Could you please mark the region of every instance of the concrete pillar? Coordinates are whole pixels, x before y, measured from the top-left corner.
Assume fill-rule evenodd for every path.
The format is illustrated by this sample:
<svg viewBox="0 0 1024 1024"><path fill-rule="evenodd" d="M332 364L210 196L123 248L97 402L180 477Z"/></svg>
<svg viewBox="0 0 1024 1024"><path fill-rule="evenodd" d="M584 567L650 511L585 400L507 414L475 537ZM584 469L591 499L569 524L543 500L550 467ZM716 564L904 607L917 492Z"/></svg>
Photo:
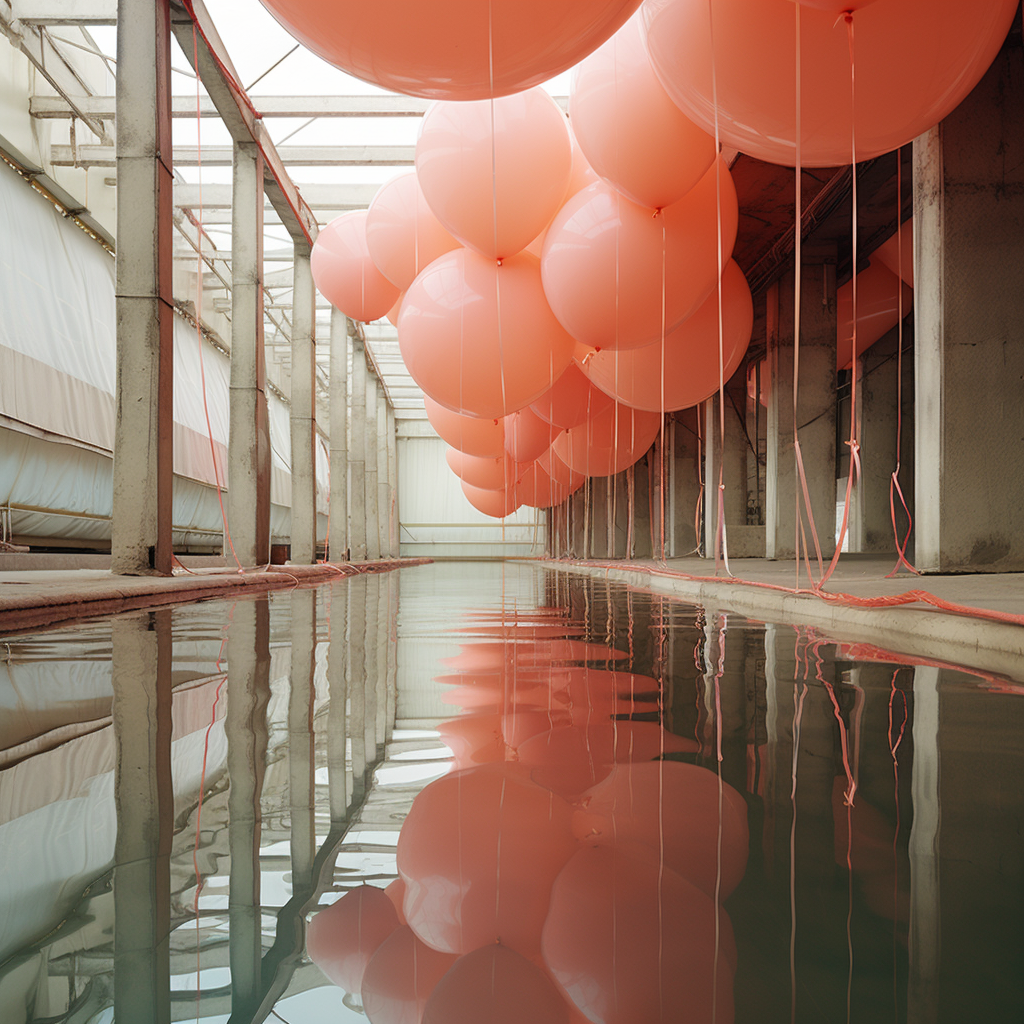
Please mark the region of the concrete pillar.
<svg viewBox="0 0 1024 1024"><path fill-rule="evenodd" d="M330 466L331 496L330 534L328 538L329 559L336 562L345 561L349 556L348 485L348 413L348 369L350 320L332 306L330 346Z"/></svg>
<svg viewBox="0 0 1024 1024"><path fill-rule="evenodd" d="M367 367L365 413L365 450L364 455L367 559L375 560L380 558L380 505L378 487L378 385L374 373Z"/></svg>
<svg viewBox="0 0 1024 1024"><path fill-rule="evenodd" d="M896 546L890 513L890 485L897 458L898 409L898 362L899 330L894 331L870 348L858 361L857 412L861 445L861 478L854 490L850 519L850 550L857 552L883 552L895 556ZM902 422L900 487L913 514L913 365L908 355L903 364L903 404L906 411ZM906 518L898 495L894 495L901 542L905 532ZM840 410L840 430L848 419L849 402L845 401Z"/></svg>
<svg viewBox="0 0 1024 1024"><path fill-rule="evenodd" d="M329 704L327 719L327 763L330 813L332 828L338 827L346 820L351 793L351 781L348 774L347 755L348 722L347 707L349 688L348 682L347 621L348 616L349 582L344 580L332 586L330 594L331 608L331 631L328 654L328 669Z"/></svg>
<svg viewBox="0 0 1024 1024"><path fill-rule="evenodd" d="M398 490L397 439L396 417L394 408L389 405L387 409L387 451L390 517L389 550L391 557L397 558L400 554L400 530Z"/></svg>
<svg viewBox="0 0 1024 1024"><path fill-rule="evenodd" d="M836 465L836 316L834 264L806 261L802 269L801 329L796 419L812 513L823 556L831 557L835 547ZM767 432L766 555L769 559L789 559L797 554L796 494L799 487L794 447L794 277L791 271L767 294L768 367L770 386ZM809 555L814 558L814 546L803 510Z"/></svg>
<svg viewBox="0 0 1024 1024"><path fill-rule="evenodd" d="M737 555L746 553L743 543L743 529L746 525L746 463L747 445L744 426L739 417L745 415L746 393L742 385L739 389L727 387L725 397L725 426L724 441L721 432L720 402L717 394L703 404L706 443L705 462L706 495L704 525L704 556L714 560L718 520L720 460L724 468L724 514L729 552ZM735 527L730 538L728 533L730 527Z"/></svg>
<svg viewBox="0 0 1024 1024"><path fill-rule="evenodd" d="M174 300L172 292L173 174L171 133L169 0L118 0L117 76L116 93L118 112L117 152L116 369L111 572L130 575L171 574L173 478L173 334Z"/></svg>
<svg viewBox="0 0 1024 1024"><path fill-rule="evenodd" d="M1024 72L1018 51L1005 46L979 85L947 119L914 142L914 186L916 369L916 566L923 571L1019 571L1024 569L1024 396L1024 347L1021 343L1021 325L1024 321Z"/></svg>
<svg viewBox="0 0 1024 1024"><path fill-rule="evenodd" d="M391 517L390 498L391 492L388 471L387 442L388 438L387 419L387 401L382 387L378 381L377 424L377 473L378 495L378 526L380 553L382 557L390 557L390 547Z"/></svg>
<svg viewBox="0 0 1024 1024"><path fill-rule="evenodd" d="M291 645L288 717L288 755L292 885L294 890L311 885L316 843L315 828L313 707L316 645L316 589L298 589L291 596Z"/></svg>
<svg viewBox="0 0 1024 1024"><path fill-rule="evenodd" d="M232 1013L242 1017L253 1014L261 994L262 921L259 852L261 824L261 798L268 740L266 709L270 694L269 606L265 598L240 602L233 615L227 642L228 673L225 730L228 745L227 764L230 787L228 794L228 837L230 864L228 907L231 936L230 951Z"/></svg>
<svg viewBox="0 0 1024 1024"><path fill-rule="evenodd" d="M264 565L270 561L270 490L271 460L268 411L265 389L264 313L263 308L263 159L255 143L233 143L231 297L231 351L229 405L229 447L226 471L228 523L234 554L244 566ZM225 555L230 554L225 538Z"/></svg>
<svg viewBox="0 0 1024 1024"><path fill-rule="evenodd" d="M367 750L365 738L365 727L367 710L365 661L367 604L366 599L367 576L359 575L348 580L347 665L349 708L349 740L351 748L352 783L352 802L360 801L365 793L367 765L372 759L372 751Z"/></svg>
<svg viewBox="0 0 1024 1024"><path fill-rule="evenodd" d="M366 416L367 372L364 343L356 334L351 337L351 384L350 393L349 476L348 485L350 553L353 560L365 561L367 557L367 541L366 470Z"/></svg>
<svg viewBox="0 0 1024 1024"><path fill-rule="evenodd" d="M699 409L683 410L673 422L670 455L671 477L670 514L668 522L671 530L670 550L672 557L683 557L695 551L698 546L698 537L695 524L699 522L697 514L700 497L701 452L697 428L697 418L700 413Z"/></svg>
<svg viewBox="0 0 1024 1024"><path fill-rule="evenodd" d="M117 823L114 880L114 1012L117 1020L142 1020L165 1024L170 1023L170 858L174 827L174 806L171 770L171 610L161 610L115 618L112 623L113 724L116 748L114 787Z"/></svg>
<svg viewBox="0 0 1024 1024"><path fill-rule="evenodd" d="M316 432L314 391L315 387L315 339L314 334L315 290L311 272L309 251L296 245L294 259L290 410L291 432L291 561L296 564L313 564L316 559Z"/></svg>
<svg viewBox="0 0 1024 1024"><path fill-rule="evenodd" d="M909 841L910 875L909 968L907 1024L932 1024L939 1019L939 995L941 959L940 848L939 680L940 668L919 666L914 669L912 790L913 798L913 819Z"/></svg>

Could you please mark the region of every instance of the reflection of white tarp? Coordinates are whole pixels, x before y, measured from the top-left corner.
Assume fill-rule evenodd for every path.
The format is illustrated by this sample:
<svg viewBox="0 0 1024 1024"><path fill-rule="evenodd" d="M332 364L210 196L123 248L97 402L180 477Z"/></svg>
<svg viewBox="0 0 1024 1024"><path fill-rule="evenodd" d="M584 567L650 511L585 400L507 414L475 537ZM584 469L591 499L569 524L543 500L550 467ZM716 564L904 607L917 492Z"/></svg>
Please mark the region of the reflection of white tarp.
<svg viewBox="0 0 1024 1024"><path fill-rule="evenodd" d="M102 248L37 195L10 169L0 164L0 398L0 505L10 504L15 534L92 540L109 538L112 485L111 458L114 431L115 335L114 261ZM210 439L211 435L222 485L226 487L229 357L204 341L201 346L194 328L178 317L174 324L175 385L173 398L175 495L173 517L176 544L191 539L205 544L222 532ZM272 533L287 537L290 500L290 447L288 406L271 393L268 398L272 453ZM327 484L326 461L318 446L317 469L320 510L326 512ZM210 428L208 433L202 386L204 371Z"/></svg>

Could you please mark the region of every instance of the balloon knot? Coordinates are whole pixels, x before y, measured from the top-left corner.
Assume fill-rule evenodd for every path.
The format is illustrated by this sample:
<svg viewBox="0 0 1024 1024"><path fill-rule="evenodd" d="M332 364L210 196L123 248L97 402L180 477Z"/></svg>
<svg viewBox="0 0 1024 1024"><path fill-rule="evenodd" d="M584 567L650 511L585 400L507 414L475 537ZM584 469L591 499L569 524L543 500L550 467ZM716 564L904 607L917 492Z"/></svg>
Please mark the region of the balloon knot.
<svg viewBox="0 0 1024 1024"><path fill-rule="evenodd" d="M852 24L854 11L850 9L840 13L835 22L833 28L837 27L840 22L844 22L848 25Z"/></svg>
<svg viewBox="0 0 1024 1024"><path fill-rule="evenodd" d="M500 267L503 265L503 259L498 257L497 262L497 266Z"/></svg>

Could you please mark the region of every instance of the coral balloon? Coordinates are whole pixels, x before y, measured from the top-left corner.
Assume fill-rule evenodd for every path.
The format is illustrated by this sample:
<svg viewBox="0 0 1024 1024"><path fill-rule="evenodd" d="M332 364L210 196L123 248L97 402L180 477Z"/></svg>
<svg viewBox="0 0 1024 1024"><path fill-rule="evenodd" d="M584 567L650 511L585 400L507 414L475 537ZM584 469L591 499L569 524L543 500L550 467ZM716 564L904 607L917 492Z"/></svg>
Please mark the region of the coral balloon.
<svg viewBox="0 0 1024 1024"><path fill-rule="evenodd" d="M392 902L382 889L370 886L361 886L350 891L338 901L315 914L307 927L306 948L309 956L329 980L349 992L359 992L366 967L371 958L387 937L399 927L399 919Z"/></svg>
<svg viewBox="0 0 1024 1024"><path fill-rule="evenodd" d="M573 66L613 34L638 7L640 0L493 0L485 5L476 0L334 0L261 0L270 12L291 34L315 54L352 75L390 90L430 98L469 100L509 94L534 86Z"/></svg>
<svg viewBox="0 0 1024 1024"><path fill-rule="evenodd" d="M857 329L856 347L858 357L897 326L900 320L902 290L902 312L904 316L913 311L913 290L881 262L873 259L869 266L857 275ZM853 282L848 282L837 290L837 369L850 368L853 360Z"/></svg>
<svg viewBox="0 0 1024 1024"><path fill-rule="evenodd" d="M320 231L314 244L311 256L311 269L316 286L325 297L342 312L353 319L367 322L384 317L398 301L400 292L377 268L370 256L366 238L366 211L352 211L335 218Z"/></svg>
<svg viewBox="0 0 1024 1024"><path fill-rule="evenodd" d="M571 363L549 390L529 407L535 414L558 428L567 429L580 425L590 418L608 409L612 404L607 395L595 388L575 364Z"/></svg>
<svg viewBox="0 0 1024 1024"><path fill-rule="evenodd" d="M438 435L456 450L479 457L498 457L504 452L504 426L501 418L481 418L466 416L446 408L425 395L424 402L428 420Z"/></svg>
<svg viewBox="0 0 1024 1024"><path fill-rule="evenodd" d="M514 493L502 490L478 488L464 481L460 481L462 490L469 503L480 512L493 518L504 518L513 514L520 505Z"/></svg>
<svg viewBox="0 0 1024 1024"><path fill-rule="evenodd" d="M569 488L571 493L578 489L584 482L586 478L584 474L576 472L563 462L553 451L550 449L537 459L538 466L556 483Z"/></svg>
<svg viewBox="0 0 1024 1024"><path fill-rule="evenodd" d="M502 720L500 715L492 711L483 711L459 716L439 724L438 731L443 741L451 749L456 762L460 767L503 761L506 753L502 730Z"/></svg>
<svg viewBox="0 0 1024 1024"><path fill-rule="evenodd" d="M446 453L446 461L453 472L465 482L480 489L505 490L513 485L524 467L520 467L503 452L501 456L494 458L470 456L451 447Z"/></svg>
<svg viewBox="0 0 1024 1024"><path fill-rule="evenodd" d="M460 243L448 233L433 214L424 196L415 173L409 172L392 179L380 188L367 209L366 234L368 250L373 261L383 275L402 291L408 288L417 275L436 258L458 247Z"/></svg>
<svg viewBox="0 0 1024 1024"><path fill-rule="evenodd" d="M420 1024L427 999L441 979L458 960L456 956L434 950L420 941L407 925L395 930L380 947L368 963L362 982L361 999L365 1013L371 1024Z"/></svg>
<svg viewBox="0 0 1024 1024"><path fill-rule="evenodd" d="M746 869L749 841L746 802L732 786L722 782L721 815L719 811L719 777L705 768L671 760L614 766L607 777L583 794L574 822L576 837L608 843L618 840L636 841L664 854L664 864L714 898L717 886L722 900L728 897L740 882ZM721 877L718 873L718 837L721 824Z"/></svg>
<svg viewBox="0 0 1024 1024"><path fill-rule="evenodd" d="M735 960L735 941L727 913L699 889L659 863L657 853L627 842L603 847L584 848L575 855L556 879L543 935L544 963L578 1008L595 1024L674 1024L683 1020L697 1024L730 1024L734 1014L732 979Z"/></svg>
<svg viewBox="0 0 1024 1024"><path fill-rule="evenodd" d="M617 401L629 407L651 411L671 411L691 407L707 399L719 389L719 292L716 288L695 313L667 335L664 342L626 351L599 351L587 359L584 371L593 383ZM745 277L736 263L730 260L724 269L721 286L724 370L724 380L728 381L737 370L747 351L753 325L753 301Z"/></svg>
<svg viewBox="0 0 1024 1024"><path fill-rule="evenodd" d="M512 1024L570 1024L569 1010L561 994L549 976L536 965L505 945L495 944L478 949L460 958L437 985L424 1010L423 1024Z"/></svg>
<svg viewBox="0 0 1024 1024"><path fill-rule="evenodd" d="M399 295L399 296L395 303L388 311L386 315L387 319L391 322L393 326L397 327L399 317L401 309L401 305L404 298L404 292Z"/></svg>
<svg viewBox="0 0 1024 1024"><path fill-rule="evenodd" d="M403 926L407 924L402 907L405 893L405 887L404 882L399 878L397 878L385 887L384 891L395 907L399 922Z"/></svg>
<svg viewBox="0 0 1024 1024"><path fill-rule="evenodd" d="M814 3L824 11L779 0L715 0L713 52L707 0L650 0L643 10L651 62L670 96L698 124L712 132L717 109L722 142L761 160L792 166L796 164L796 14L800 11L802 163L805 167L850 164L852 126L850 55L847 30L836 22L835 3ZM1018 4L1013 0L992 0L984 4L952 0L887 0L866 6L855 14L856 110L857 161L862 161L897 149L938 123L968 95L988 68L1007 35Z"/></svg>
<svg viewBox="0 0 1024 1024"><path fill-rule="evenodd" d="M577 489L556 482L534 461L515 485L517 497L523 505L535 508L549 508L562 503Z"/></svg>
<svg viewBox="0 0 1024 1024"><path fill-rule="evenodd" d="M669 97L651 66L644 46L640 16L636 15L618 32L576 68L568 111L576 138L594 171L629 199L643 207L658 208L668 206L683 198L711 166L716 154L714 138L691 121Z"/></svg>
<svg viewBox="0 0 1024 1024"><path fill-rule="evenodd" d="M504 446L509 455L518 463L530 463L546 451L559 430L528 407L512 414L505 419L505 433Z"/></svg>
<svg viewBox="0 0 1024 1024"><path fill-rule="evenodd" d="M520 763L529 767L535 782L572 801L608 775L614 764L651 760L666 752L693 752L694 741L670 734L657 723L607 720L595 722L582 728L574 725L555 728L534 736L518 747Z"/></svg>
<svg viewBox="0 0 1024 1024"><path fill-rule="evenodd" d="M526 956L536 955L553 879L576 848L570 829L572 811L570 806L530 780L525 770L513 764L489 764L451 773L425 787L415 799L403 825L397 848L398 871L408 886L404 908L410 925L423 941L441 951L460 953L499 941Z"/></svg>
<svg viewBox="0 0 1024 1024"><path fill-rule="evenodd" d="M483 418L499 418L524 407L540 397L565 370L572 358L573 342L555 318L544 296L538 259L528 254L518 254L498 264L461 248L439 258L422 272L406 293L399 322L399 344L408 371L426 394L451 410Z"/></svg>
<svg viewBox="0 0 1024 1024"><path fill-rule="evenodd" d="M796 0L796 2L806 7L826 12L835 18L846 13L859 10L876 1L874 0Z"/></svg>
<svg viewBox="0 0 1024 1024"><path fill-rule="evenodd" d="M608 476L622 471L640 459L652 444L661 427L661 415L654 413L630 408L617 403L609 409L583 424L559 435L552 445L552 454L573 470L588 476Z"/></svg>
<svg viewBox="0 0 1024 1024"><path fill-rule="evenodd" d="M725 162L720 159L682 199L654 214L603 183L589 186L568 201L554 219L546 237L541 264L545 294L561 324L576 340L598 348L634 348L653 343L695 311L712 291L718 279L718 178L720 188L723 258L730 257L739 221L736 191Z"/></svg>
<svg viewBox="0 0 1024 1024"><path fill-rule="evenodd" d="M440 223L465 245L492 259L501 259L522 251L548 224L565 199L572 168L572 150L566 118L549 94L537 88L493 101L436 103L425 114L416 148L416 172L425 197Z"/></svg>

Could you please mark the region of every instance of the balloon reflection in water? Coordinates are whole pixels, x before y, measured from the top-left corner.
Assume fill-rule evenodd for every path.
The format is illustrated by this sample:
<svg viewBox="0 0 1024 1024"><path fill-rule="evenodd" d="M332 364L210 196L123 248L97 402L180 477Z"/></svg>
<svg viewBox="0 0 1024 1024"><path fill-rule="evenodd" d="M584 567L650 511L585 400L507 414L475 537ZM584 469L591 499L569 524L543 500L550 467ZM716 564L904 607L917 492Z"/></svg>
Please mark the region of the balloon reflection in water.
<svg viewBox="0 0 1024 1024"><path fill-rule="evenodd" d="M348 910L349 925L364 931L344 939L332 922L344 900L317 915L310 927L310 953L333 981L359 992L371 1024L457 1024L466 1023L648 1024L684 1020L705 1024L730 1024L734 1016L732 984L738 958L731 923L720 903L741 883L749 842L745 798L708 769L663 757L698 752L697 743L635 716L661 709L661 685L652 677L596 665L626 658L626 653L572 637L578 626L555 611L471 617L460 632L484 637L445 661L454 670L435 679L447 688L443 699L469 711L439 725L439 734L453 751L455 770L426 786L414 800L396 846L399 877L378 900L385 909L366 940L370 898L362 915ZM401 928L391 902L399 900L404 920Z"/></svg>

